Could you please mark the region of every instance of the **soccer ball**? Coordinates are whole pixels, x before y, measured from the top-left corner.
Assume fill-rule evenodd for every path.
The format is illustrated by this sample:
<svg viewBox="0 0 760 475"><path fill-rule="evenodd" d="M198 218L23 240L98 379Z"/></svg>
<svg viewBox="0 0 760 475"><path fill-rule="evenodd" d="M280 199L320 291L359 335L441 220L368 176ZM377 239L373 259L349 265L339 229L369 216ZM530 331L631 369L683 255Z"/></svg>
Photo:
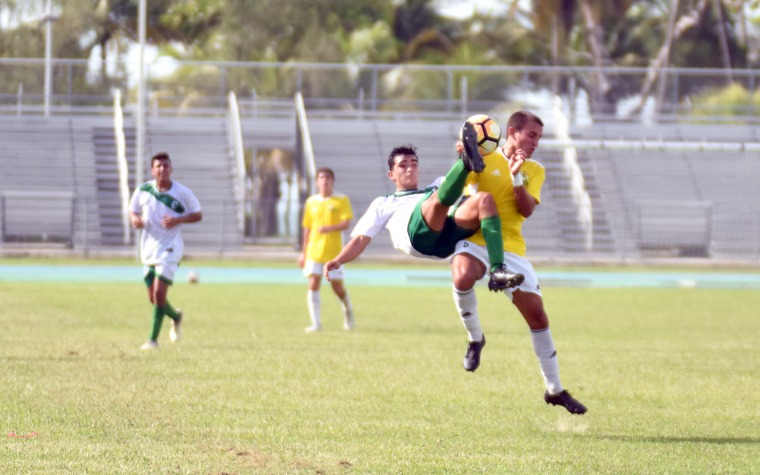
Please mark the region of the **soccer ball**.
<svg viewBox="0 0 760 475"><path fill-rule="evenodd" d="M194 270L190 270L187 275L187 279L189 283L194 284L199 282L199 274L198 272Z"/></svg>
<svg viewBox="0 0 760 475"><path fill-rule="evenodd" d="M476 114L466 120L473 125L477 133L478 144L479 152L484 156L495 151L501 138L501 129L496 120L489 116L484 114Z"/></svg>

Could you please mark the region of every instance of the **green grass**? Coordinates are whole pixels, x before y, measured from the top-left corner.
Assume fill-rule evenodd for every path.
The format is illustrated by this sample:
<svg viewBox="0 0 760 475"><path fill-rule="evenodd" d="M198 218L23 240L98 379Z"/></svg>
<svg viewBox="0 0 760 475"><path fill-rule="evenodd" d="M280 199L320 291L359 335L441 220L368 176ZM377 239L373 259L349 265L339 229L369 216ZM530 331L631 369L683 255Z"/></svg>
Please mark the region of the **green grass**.
<svg viewBox="0 0 760 475"><path fill-rule="evenodd" d="M344 333L336 299L323 288L323 333L307 335L306 286L201 285L176 284L169 299L188 313L184 340L171 346L165 323L159 352L140 352L150 327L150 308L139 280L132 285L0 283L0 463L3 473L194 473L204 474L283 473L467 473L760 473L760 383L758 377L757 315L760 297L756 291L677 289L650 290L544 289L559 355L563 382L589 409L587 416L573 416L542 401L543 384L525 324L505 297L480 292L481 319L489 339L479 371L467 374L461 366L467 338L455 312L449 289L348 286L357 312L357 330ZM29 438L5 437L9 433L38 435Z"/></svg>

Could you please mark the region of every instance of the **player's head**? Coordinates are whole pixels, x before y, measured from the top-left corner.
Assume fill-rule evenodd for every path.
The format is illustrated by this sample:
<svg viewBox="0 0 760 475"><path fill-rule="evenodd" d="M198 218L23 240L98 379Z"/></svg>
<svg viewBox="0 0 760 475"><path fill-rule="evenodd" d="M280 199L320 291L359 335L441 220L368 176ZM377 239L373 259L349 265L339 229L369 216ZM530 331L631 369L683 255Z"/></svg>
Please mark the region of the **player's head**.
<svg viewBox="0 0 760 475"><path fill-rule="evenodd" d="M153 167L156 162L156 161L160 161L164 160L170 164L171 164L171 160L169 154L166 152L160 152L156 154L151 158L151 167Z"/></svg>
<svg viewBox="0 0 760 475"><path fill-rule="evenodd" d="M316 170L316 182L319 193L323 196L328 196L332 194L335 177L334 171L330 168L326 167L322 167Z"/></svg>
<svg viewBox="0 0 760 475"><path fill-rule="evenodd" d="M398 146L393 149L389 155L387 160L389 171L393 170L397 157L401 156L410 155L414 157L414 160L418 162L418 158L416 152L417 151L416 147L410 144Z"/></svg>
<svg viewBox="0 0 760 475"><path fill-rule="evenodd" d="M388 174L389 178L396 184L397 191L417 189L419 184L419 177L418 158L416 152L416 148L412 144L395 147L389 155L388 160L389 169Z"/></svg>
<svg viewBox="0 0 760 475"><path fill-rule="evenodd" d="M159 181L166 181L170 180L172 169L172 164L168 153L164 152L160 152L151 157L151 175Z"/></svg>
<svg viewBox="0 0 760 475"><path fill-rule="evenodd" d="M530 158L538 146L543 134L544 123L539 117L531 112L523 110L513 113L509 118L507 122L507 148L522 149L527 154L526 158Z"/></svg>

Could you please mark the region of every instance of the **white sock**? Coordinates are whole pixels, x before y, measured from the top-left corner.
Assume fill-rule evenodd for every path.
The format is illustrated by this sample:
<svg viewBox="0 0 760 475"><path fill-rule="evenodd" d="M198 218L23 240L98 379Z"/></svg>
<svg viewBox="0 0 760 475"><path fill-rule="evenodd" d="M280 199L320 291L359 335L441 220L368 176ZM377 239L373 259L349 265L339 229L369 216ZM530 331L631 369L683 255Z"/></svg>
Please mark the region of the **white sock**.
<svg viewBox="0 0 760 475"><path fill-rule="evenodd" d="M550 329L548 328L541 330L531 331L531 335L534 351L538 359L547 390L551 394L556 394L562 392L563 388L560 382L559 373L559 366L557 356Z"/></svg>
<svg viewBox="0 0 760 475"><path fill-rule="evenodd" d="M353 312L352 306L348 293L346 293L344 297L341 301L343 306L344 316L349 314Z"/></svg>
<svg viewBox="0 0 760 475"><path fill-rule="evenodd" d="M307 295L307 300L308 308L311 320L313 325L317 327L321 327L321 317L320 319L321 306L320 291L318 290L316 291L308 290Z"/></svg>
<svg viewBox="0 0 760 475"><path fill-rule="evenodd" d="M482 328L480 324L477 306L477 298L474 288L463 291L454 287L453 291L454 301L462 322L468 333L469 341L474 342L480 342L483 338Z"/></svg>

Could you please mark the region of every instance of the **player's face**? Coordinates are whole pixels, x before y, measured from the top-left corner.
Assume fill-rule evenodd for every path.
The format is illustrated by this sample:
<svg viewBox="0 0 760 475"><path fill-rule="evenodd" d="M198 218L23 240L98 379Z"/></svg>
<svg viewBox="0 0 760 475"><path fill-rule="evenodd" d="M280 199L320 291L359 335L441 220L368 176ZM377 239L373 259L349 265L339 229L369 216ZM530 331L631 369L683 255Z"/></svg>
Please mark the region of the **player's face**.
<svg viewBox="0 0 760 475"><path fill-rule="evenodd" d="M393 169L388 172L389 178L396 183L397 191L406 190L413 190L418 188L419 180L418 160L415 155L408 154L406 155L399 155L395 157Z"/></svg>
<svg viewBox="0 0 760 475"><path fill-rule="evenodd" d="M530 158L538 147L539 142L543 135L543 127L534 121L530 120L520 131L516 131L512 128L509 129L509 138L512 145L514 145L517 150L523 150L526 154L526 158Z"/></svg>
<svg viewBox="0 0 760 475"><path fill-rule="evenodd" d="M158 183L167 183L170 181L172 170L172 166L170 161L166 159L157 159L152 162L151 175L156 179Z"/></svg>
<svg viewBox="0 0 760 475"><path fill-rule="evenodd" d="M334 185L334 180L332 176L328 173L320 172L316 178L316 182L319 193L323 196L329 196L332 194Z"/></svg>

